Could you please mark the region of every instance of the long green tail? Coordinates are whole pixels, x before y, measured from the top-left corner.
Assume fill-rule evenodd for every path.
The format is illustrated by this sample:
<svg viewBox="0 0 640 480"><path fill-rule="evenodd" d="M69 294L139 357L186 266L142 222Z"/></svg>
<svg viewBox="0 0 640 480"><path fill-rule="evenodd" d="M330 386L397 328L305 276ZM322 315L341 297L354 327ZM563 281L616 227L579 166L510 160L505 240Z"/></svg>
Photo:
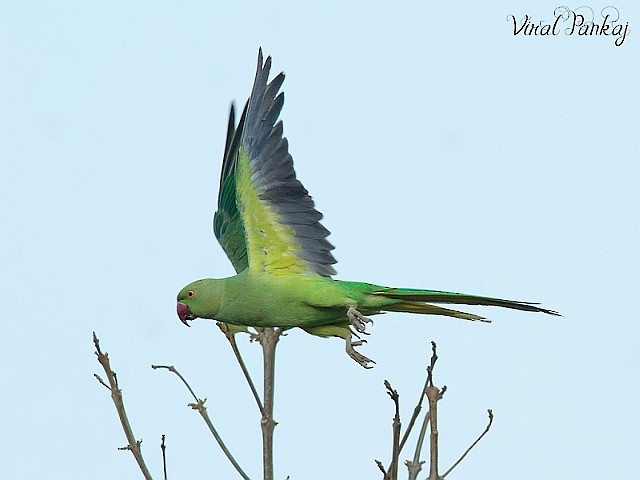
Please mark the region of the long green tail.
<svg viewBox="0 0 640 480"><path fill-rule="evenodd" d="M509 300L458 293L428 290L393 288L386 288L369 293L373 295L377 295L401 301L382 307L382 311L394 311L425 314L441 315L474 321L478 320L488 322L484 317L477 315L433 305L430 303L459 304L472 305L495 306L519 310L544 313L559 316L559 314L555 311L539 307L537 303Z"/></svg>

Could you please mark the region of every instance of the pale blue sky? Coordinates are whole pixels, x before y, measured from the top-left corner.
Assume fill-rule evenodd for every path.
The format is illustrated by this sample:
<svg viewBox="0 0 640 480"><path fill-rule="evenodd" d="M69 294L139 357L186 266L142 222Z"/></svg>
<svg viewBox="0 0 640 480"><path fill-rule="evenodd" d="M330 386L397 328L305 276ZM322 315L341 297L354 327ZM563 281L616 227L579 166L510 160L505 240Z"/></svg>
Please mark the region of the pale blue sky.
<svg viewBox="0 0 640 480"><path fill-rule="evenodd" d="M517 479L631 478L640 472L639 366L637 301L640 296L639 91L638 5L630 0L614 3L631 33L620 48L611 37L514 37L508 14L552 22L555 2L433 3L324 2L313 7L302 2L4 2L0 4L1 285L5 300L0 348L0 479L96 479L141 478L131 455L115 450L126 443L107 392L91 376L101 370L93 355L91 332L96 330L119 375L132 425L156 478L161 478L159 438L168 435L170 478L237 478L195 412L185 407L191 399L175 377L149 368L152 363L173 364L189 378L239 462L256 479L260 471L259 417L225 340L212 322L200 321L185 329L175 315L175 295L182 286L195 278L228 276L234 271L211 232L229 103L243 104L251 88L258 46L274 59L273 73L286 71L284 121L298 175L315 198L336 247L338 278L407 287L441 289L535 301L562 312L561 318L497 309L469 308L494 320L490 325L402 314L379 316L364 352L379 363L367 372L345 356L341 341L318 339L293 330L279 345L276 402L276 478L309 479L380 478L373 459L389 462L392 408L382 385L386 378L399 390L406 423L423 381L430 340L438 342L440 357L435 382L450 388L440 406L441 462L446 468L485 426L487 407L496 414L493 430L450 478ZM258 371L260 348L240 338L249 365Z"/></svg>

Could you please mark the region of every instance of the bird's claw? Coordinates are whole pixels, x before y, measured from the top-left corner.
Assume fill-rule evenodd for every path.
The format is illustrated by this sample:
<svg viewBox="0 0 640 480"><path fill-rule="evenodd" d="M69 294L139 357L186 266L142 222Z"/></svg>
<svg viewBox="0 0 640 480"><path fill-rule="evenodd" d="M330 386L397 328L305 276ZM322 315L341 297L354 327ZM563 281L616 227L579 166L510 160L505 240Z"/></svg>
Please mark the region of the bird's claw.
<svg viewBox="0 0 640 480"><path fill-rule="evenodd" d="M351 324L358 333L369 335L366 331L366 324L370 322L373 326L373 322L370 318L366 317L353 306L350 306L347 311L347 316Z"/></svg>
<svg viewBox="0 0 640 480"><path fill-rule="evenodd" d="M373 368L373 365L369 365L377 363L369 358L356 351L354 347L363 345L367 340L362 340L352 341L352 336L350 333L346 340L346 353L354 360L365 369Z"/></svg>

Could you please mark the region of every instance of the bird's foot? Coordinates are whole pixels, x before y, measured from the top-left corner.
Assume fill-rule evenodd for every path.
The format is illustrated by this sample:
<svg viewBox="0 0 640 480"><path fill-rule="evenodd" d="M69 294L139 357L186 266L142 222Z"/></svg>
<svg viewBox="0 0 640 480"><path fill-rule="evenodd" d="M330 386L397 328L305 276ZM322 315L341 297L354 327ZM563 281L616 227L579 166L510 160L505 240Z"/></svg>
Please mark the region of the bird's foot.
<svg viewBox="0 0 640 480"><path fill-rule="evenodd" d="M366 317L353 306L350 306L347 311L347 316L351 324L355 329L359 333L369 335L366 331L366 324L370 322L373 326L373 322L370 318Z"/></svg>
<svg viewBox="0 0 640 480"><path fill-rule="evenodd" d="M376 362L368 358L360 353L356 351L354 347L363 345L367 340L362 340L352 341L352 334L349 334L346 340L346 353L354 360L360 365L366 369L374 368L372 367L374 366L369 364L375 364Z"/></svg>

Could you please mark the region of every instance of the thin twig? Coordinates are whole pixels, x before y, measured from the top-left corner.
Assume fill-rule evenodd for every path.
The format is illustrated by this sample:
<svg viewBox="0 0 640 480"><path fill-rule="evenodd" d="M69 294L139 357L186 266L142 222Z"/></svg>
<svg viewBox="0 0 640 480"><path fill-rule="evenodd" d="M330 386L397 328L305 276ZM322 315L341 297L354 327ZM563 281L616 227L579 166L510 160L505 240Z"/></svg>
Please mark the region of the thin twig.
<svg viewBox="0 0 640 480"><path fill-rule="evenodd" d="M386 479L388 478L386 468L385 470L383 463L378 460L374 460L378 468L383 474L383 478Z"/></svg>
<svg viewBox="0 0 640 480"><path fill-rule="evenodd" d="M167 470L166 455L166 451L165 436L166 435L162 434L161 439L161 448L162 456L163 468L163 472L164 480L167 480Z"/></svg>
<svg viewBox="0 0 640 480"><path fill-rule="evenodd" d="M428 374L423 387L421 391L419 400L415 407L411 418L407 426L407 428L400 443L400 452L403 448L422 409L422 403L426 395L426 390L432 380L432 374L428 373ZM428 366L427 371L432 371L437 359L435 352L436 344L432 341L432 355L430 363L430 369ZM445 386L440 394L443 394L446 389Z"/></svg>
<svg viewBox="0 0 640 480"><path fill-rule="evenodd" d="M111 390L111 387L107 384L105 382L98 374L94 374L94 376L100 384L107 388L109 390Z"/></svg>
<svg viewBox="0 0 640 480"><path fill-rule="evenodd" d="M460 463L471 450L471 449L475 447L483 437L490 430L493 420L493 413L491 409L488 409L488 416L489 420L487 425L483 432L480 435L462 455L441 477L443 479Z"/></svg>
<svg viewBox="0 0 640 480"><path fill-rule="evenodd" d="M415 407L413 411L412 416L409 421L407 427L400 443L399 450L401 452L405 444L420 413L422 409L422 403L425 396L426 389L428 385L425 379L425 383L421 391L419 400Z"/></svg>
<svg viewBox="0 0 640 480"><path fill-rule="evenodd" d="M249 478L239 465L228 449L209 418L205 405L206 399L202 399L198 398L194 391L186 380L173 366L159 365L152 365L152 369L166 369L175 374L176 374L187 388L195 400L195 402L188 404L191 408L198 411L204 420L215 439L222 450L241 477L246 480L249 480Z"/></svg>
<svg viewBox="0 0 640 480"><path fill-rule="evenodd" d="M277 343L282 332L281 328L275 328L268 327L261 330L258 335L258 340L263 348L263 369L264 381L263 385L264 391L263 396L264 402L261 423L263 442L263 480L273 480L273 434L276 423L273 419L275 380L275 356Z"/></svg>
<svg viewBox="0 0 640 480"><path fill-rule="evenodd" d="M430 360L430 364L427 368L427 385L429 386L433 386L433 371L438 358L436 351L437 346L435 342L431 340L432 350L432 355Z"/></svg>
<svg viewBox="0 0 640 480"><path fill-rule="evenodd" d="M231 347L245 377L262 416L265 416L264 407L244 361L239 350L235 337L235 333L230 330L228 324L221 322L217 322L217 325L224 334L229 342Z"/></svg>
<svg viewBox="0 0 640 480"><path fill-rule="evenodd" d="M437 403L441 396L441 392L433 383L433 374L436 363L438 359L436 348L436 343L432 340L432 354L430 364L427 368L427 382L426 395L428 399L429 406L428 419L431 427L430 432L430 470L428 480L442 480L438 473L438 440L437 417ZM425 421L425 429L426 427L426 419Z"/></svg>
<svg viewBox="0 0 640 480"><path fill-rule="evenodd" d="M94 331L93 333L93 342L96 350L95 353L99 362L104 370L109 384L107 385L98 375L94 375L100 383L111 391L111 397L116 409L128 443L126 447L118 448L121 450L129 450L133 455L145 479L149 480L153 479L144 461L140 448L141 440L136 440L129 422L124 405L122 393L118 386L117 378L110 366L110 362L107 353L103 353L100 348L98 339Z"/></svg>
<svg viewBox="0 0 640 480"><path fill-rule="evenodd" d="M384 477L393 480L397 480L398 476L398 468L400 448L400 437L401 425L399 409L399 395L397 391L391 387L391 384L385 379L384 384L388 394L394 403L395 411L393 422L393 433L392 454L392 458L388 474Z"/></svg>
<svg viewBox="0 0 640 480"><path fill-rule="evenodd" d="M415 480L422 469L422 467L425 462L420 460L421 451L429 422L429 413L428 411L424 418L419 434L414 453L414 458L410 461L405 461L405 465L407 466L408 470L408 480Z"/></svg>
<svg viewBox="0 0 640 480"><path fill-rule="evenodd" d="M409 472L408 476L409 480L415 480L422 469L422 467L425 462L420 460L421 453L424 441L431 417L431 407L423 419L423 420L416 444L413 459L405 462ZM420 400L419 405L415 408L421 407L421 403L425 396L429 399L428 392L430 388L437 388L433 386L433 371L438 358L436 348L436 344L432 340L432 355L430 359L430 364L427 368L427 375ZM436 399L439 400L443 394L440 391ZM443 390L447 390L445 386Z"/></svg>

